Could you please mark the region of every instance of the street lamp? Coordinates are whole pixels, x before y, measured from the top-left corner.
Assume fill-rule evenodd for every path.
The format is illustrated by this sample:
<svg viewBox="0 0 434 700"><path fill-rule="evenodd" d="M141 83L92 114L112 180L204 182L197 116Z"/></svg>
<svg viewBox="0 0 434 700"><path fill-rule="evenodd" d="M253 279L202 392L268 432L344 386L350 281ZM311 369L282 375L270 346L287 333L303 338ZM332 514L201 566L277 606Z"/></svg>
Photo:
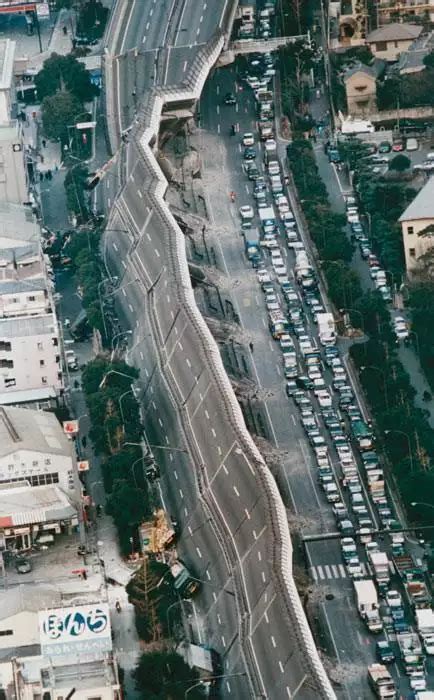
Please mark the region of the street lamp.
<svg viewBox="0 0 434 700"><path fill-rule="evenodd" d="M184 448L173 447L146 443L147 447L149 447L153 449L159 449L171 451L180 452L186 454L188 454L188 450ZM136 446L143 447L143 443L133 442L126 442L125 441L124 446Z"/></svg>
<svg viewBox="0 0 434 700"><path fill-rule="evenodd" d="M340 313L343 315L347 313L352 314L356 314L360 317L361 323L361 328L363 332L363 334L365 334L364 325L364 318L362 312L358 310L351 307L348 307L340 309Z"/></svg>
<svg viewBox="0 0 434 700"><path fill-rule="evenodd" d="M209 676L203 678L199 681L194 684L187 689L184 694L184 700L187 698L189 692L195 688L205 684L205 683L222 678L228 678L244 676L247 674L244 672L238 672L240 673L226 674L221 674Z"/></svg>
<svg viewBox="0 0 434 700"><path fill-rule="evenodd" d="M362 366L360 367L360 371L364 371L369 369L374 370L380 372L382 377L383 383L385 402L387 410L389 409L389 405L388 398L387 388L384 371L380 368L374 365L370 365L368 366Z"/></svg>
<svg viewBox="0 0 434 700"><path fill-rule="evenodd" d="M112 362L116 351L117 349L118 344L117 342L115 346L115 340L125 335L132 335L132 330L128 330L122 331L114 335L111 342L112 350L110 361Z"/></svg>
<svg viewBox="0 0 434 700"><path fill-rule="evenodd" d="M118 401L120 409L121 416L122 422L123 427L125 422L124 419L124 418L122 406L122 399L127 395L134 392L132 388L130 388L130 389L126 391L120 396Z"/></svg>
<svg viewBox="0 0 434 700"><path fill-rule="evenodd" d="M139 462L143 462L145 460L144 459L143 455L134 461L130 468L131 471L133 476L135 487L138 488L137 483L136 477L134 469L135 465Z"/></svg>
<svg viewBox="0 0 434 700"><path fill-rule="evenodd" d="M420 505L434 509L434 505L424 502L411 502L410 506L411 505L413 507L420 506Z"/></svg>
<svg viewBox="0 0 434 700"><path fill-rule="evenodd" d="M101 381L98 388L101 389L103 388L109 375L114 374L124 377L128 379L132 382L137 381L134 376L128 374L117 370L112 369L107 372L106 372Z"/></svg>
<svg viewBox="0 0 434 700"><path fill-rule="evenodd" d="M413 459L413 455L411 447L411 443L409 435L405 432L401 430L397 429L389 429L384 431L385 435L387 435L390 433L397 433L402 435L406 438L408 446L408 450L410 462L410 469L412 473L414 466Z"/></svg>

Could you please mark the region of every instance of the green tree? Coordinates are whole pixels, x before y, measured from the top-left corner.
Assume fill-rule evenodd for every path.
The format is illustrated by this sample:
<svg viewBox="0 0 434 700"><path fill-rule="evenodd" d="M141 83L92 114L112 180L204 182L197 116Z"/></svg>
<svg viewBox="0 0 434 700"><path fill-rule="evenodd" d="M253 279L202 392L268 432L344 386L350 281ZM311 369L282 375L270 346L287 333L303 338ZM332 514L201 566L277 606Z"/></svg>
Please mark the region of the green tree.
<svg viewBox="0 0 434 700"><path fill-rule="evenodd" d="M406 156L402 154L397 154L389 163L389 170L394 170L398 172L403 172L411 167L411 160Z"/></svg>
<svg viewBox="0 0 434 700"><path fill-rule="evenodd" d="M144 700L184 700L186 691L190 688L188 695L189 700L202 700L205 696L205 690L203 686L191 687L200 681L198 672L188 666L180 655L172 651L155 651L157 652L143 653L134 672L136 687Z"/></svg>
<svg viewBox="0 0 434 700"><path fill-rule="evenodd" d="M39 100L55 95L58 92L62 92L69 91L79 101L75 112L67 123L72 125L76 116L78 118L83 111L82 103L90 101L100 93L98 87L92 84L90 76L83 63L79 61L71 55L64 56L53 53L50 57L44 61L43 67L35 77L35 84Z"/></svg>
<svg viewBox="0 0 434 700"><path fill-rule="evenodd" d="M434 68L434 51L431 51L428 55L424 57L423 62L426 67L430 68Z"/></svg>
<svg viewBox="0 0 434 700"><path fill-rule="evenodd" d="M51 140L66 142L68 138L68 132L67 127L74 123L74 119L81 109L81 104L78 98L73 94L65 90L45 97L42 102L41 108L43 129L45 136Z"/></svg>
<svg viewBox="0 0 434 700"><path fill-rule="evenodd" d="M134 538L138 525L150 515L150 509L148 495L147 491L137 488L124 479L114 481L112 491L107 500L106 509L107 513L113 517L117 528L121 550L124 555L130 554L132 549L130 538Z"/></svg>
<svg viewBox="0 0 434 700"><path fill-rule="evenodd" d="M100 39L103 35L109 12L108 8L104 6L100 0L88 0L87 2L81 5L77 26L77 34L83 34L92 39Z"/></svg>
<svg viewBox="0 0 434 700"><path fill-rule="evenodd" d="M153 558L147 558L142 566L131 578L127 585L128 600L135 608L137 630L140 638L148 642L154 641L162 636L169 637L174 641L180 630L182 636L182 603L173 585L173 579L168 565Z"/></svg>

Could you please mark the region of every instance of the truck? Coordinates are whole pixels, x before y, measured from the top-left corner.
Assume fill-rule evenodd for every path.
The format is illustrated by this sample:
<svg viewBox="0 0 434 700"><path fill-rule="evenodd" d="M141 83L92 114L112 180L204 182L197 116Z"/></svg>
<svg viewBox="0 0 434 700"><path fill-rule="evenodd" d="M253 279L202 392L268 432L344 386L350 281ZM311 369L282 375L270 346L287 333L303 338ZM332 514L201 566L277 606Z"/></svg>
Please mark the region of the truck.
<svg viewBox="0 0 434 700"><path fill-rule="evenodd" d="M368 682L376 697L382 700L394 700L397 696L395 683L385 665L375 663L368 667Z"/></svg>
<svg viewBox="0 0 434 700"><path fill-rule="evenodd" d="M277 145L275 139L267 139L264 143L264 161L267 165L270 161L278 159L277 149Z"/></svg>
<svg viewBox="0 0 434 700"><path fill-rule="evenodd" d="M424 647L425 653L431 656L434 655L434 611L431 609L417 609L415 612L417 627L418 632Z"/></svg>
<svg viewBox="0 0 434 700"><path fill-rule="evenodd" d="M274 126L272 121L267 120L259 123L259 129L260 137L261 141L265 141L274 137Z"/></svg>
<svg viewBox="0 0 434 700"><path fill-rule="evenodd" d="M315 274L312 266L309 261L307 254L305 250L298 250L296 253L295 268L296 278L299 284L305 289L314 288L316 285Z"/></svg>
<svg viewBox="0 0 434 700"><path fill-rule="evenodd" d="M366 423L361 419L357 419L352 421L351 422L351 431L353 438L361 451L370 451L373 447L373 435L372 431Z"/></svg>
<svg viewBox="0 0 434 700"><path fill-rule="evenodd" d="M366 624L369 630L374 633L379 633L383 628L382 622L380 617L377 592L374 583L371 579L365 579L361 580L353 581L354 588L357 601L357 606L359 614Z"/></svg>
<svg viewBox="0 0 434 700"><path fill-rule="evenodd" d="M257 268L259 264L261 259L260 244L260 238L259 233L256 229L252 229L245 233L245 251L247 258L252 264L253 268Z"/></svg>
<svg viewBox="0 0 434 700"><path fill-rule="evenodd" d="M276 220L274 211L273 207L266 207L259 209L259 212L258 212L262 227L264 233L270 233L275 231L276 225Z"/></svg>
<svg viewBox="0 0 434 700"><path fill-rule="evenodd" d="M284 316L281 311L269 311L269 327L271 332L274 339L280 339L282 335L285 335L289 333L289 324L287 320Z"/></svg>
<svg viewBox="0 0 434 700"><path fill-rule="evenodd" d="M373 470L369 470L367 473L367 478L369 491L372 499L374 503L379 504L385 502L386 495L385 494L385 484L383 470L381 469L377 469Z"/></svg>
<svg viewBox="0 0 434 700"><path fill-rule="evenodd" d="M319 337L320 341L323 346L331 346L336 344L337 337L334 318L332 313L318 313L316 316L318 327Z"/></svg>
<svg viewBox="0 0 434 700"><path fill-rule="evenodd" d="M425 579L423 570L417 565L412 556L406 553L393 557L393 562L398 573L401 578L410 606L414 609L418 609L429 608L431 604L431 597Z"/></svg>
<svg viewBox="0 0 434 700"><path fill-rule="evenodd" d="M189 598L193 596L195 592L197 592L200 586L200 581L192 575L184 564L179 560L170 565L170 569L173 579L173 585L176 592L181 598Z"/></svg>
<svg viewBox="0 0 434 700"><path fill-rule="evenodd" d="M378 585L388 584L390 579L389 561L386 552L371 552L368 556L374 571L374 575Z"/></svg>
<svg viewBox="0 0 434 700"><path fill-rule="evenodd" d="M399 647L402 660L406 674L411 675L412 673L425 672L425 659L420 640L417 633L410 629L410 631L397 634L397 642Z"/></svg>

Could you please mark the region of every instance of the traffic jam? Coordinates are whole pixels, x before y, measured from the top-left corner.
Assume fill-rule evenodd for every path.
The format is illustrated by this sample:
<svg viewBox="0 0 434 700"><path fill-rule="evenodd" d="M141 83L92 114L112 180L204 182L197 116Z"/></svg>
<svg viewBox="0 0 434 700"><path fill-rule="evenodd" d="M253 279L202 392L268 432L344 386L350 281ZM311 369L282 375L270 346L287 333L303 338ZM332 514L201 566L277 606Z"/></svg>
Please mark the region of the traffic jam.
<svg viewBox="0 0 434 700"><path fill-rule="evenodd" d="M256 272L268 318L269 332L280 348L287 398L297 406L300 422L310 446L319 486L332 510L340 540L344 576L353 580L355 606L369 633L380 635L376 645L376 657L367 671L367 679L375 696L383 698L398 698L396 675L407 676L409 690L414 698L427 698L426 657L434 654L434 614L431 609L431 599L421 561L414 559L408 549L385 481L381 458L376 449L375 436L359 405L344 357L338 347L334 316L328 310L319 288L317 272L301 236L288 196L288 182L276 151L273 84L274 61L272 54L251 55L243 81L254 93L258 131L241 133L237 124L230 129L239 142L243 172L252 194L252 201L237 202L245 256ZM237 104L236 96L228 92L222 102L230 108ZM235 193L231 192L230 199L235 202ZM389 664L395 665L391 674Z"/></svg>

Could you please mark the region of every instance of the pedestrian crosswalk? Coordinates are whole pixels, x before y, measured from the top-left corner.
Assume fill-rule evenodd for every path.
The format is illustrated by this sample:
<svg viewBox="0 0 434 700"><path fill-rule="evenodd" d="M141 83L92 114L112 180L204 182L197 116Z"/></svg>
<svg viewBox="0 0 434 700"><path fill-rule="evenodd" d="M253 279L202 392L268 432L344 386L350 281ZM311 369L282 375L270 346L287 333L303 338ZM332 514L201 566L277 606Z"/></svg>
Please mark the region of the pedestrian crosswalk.
<svg viewBox="0 0 434 700"><path fill-rule="evenodd" d="M309 567L309 572L314 581L319 583L322 581L334 579L345 579L349 576L344 565L342 564L326 564ZM361 562L362 576L371 576L372 574L371 568L368 564Z"/></svg>

